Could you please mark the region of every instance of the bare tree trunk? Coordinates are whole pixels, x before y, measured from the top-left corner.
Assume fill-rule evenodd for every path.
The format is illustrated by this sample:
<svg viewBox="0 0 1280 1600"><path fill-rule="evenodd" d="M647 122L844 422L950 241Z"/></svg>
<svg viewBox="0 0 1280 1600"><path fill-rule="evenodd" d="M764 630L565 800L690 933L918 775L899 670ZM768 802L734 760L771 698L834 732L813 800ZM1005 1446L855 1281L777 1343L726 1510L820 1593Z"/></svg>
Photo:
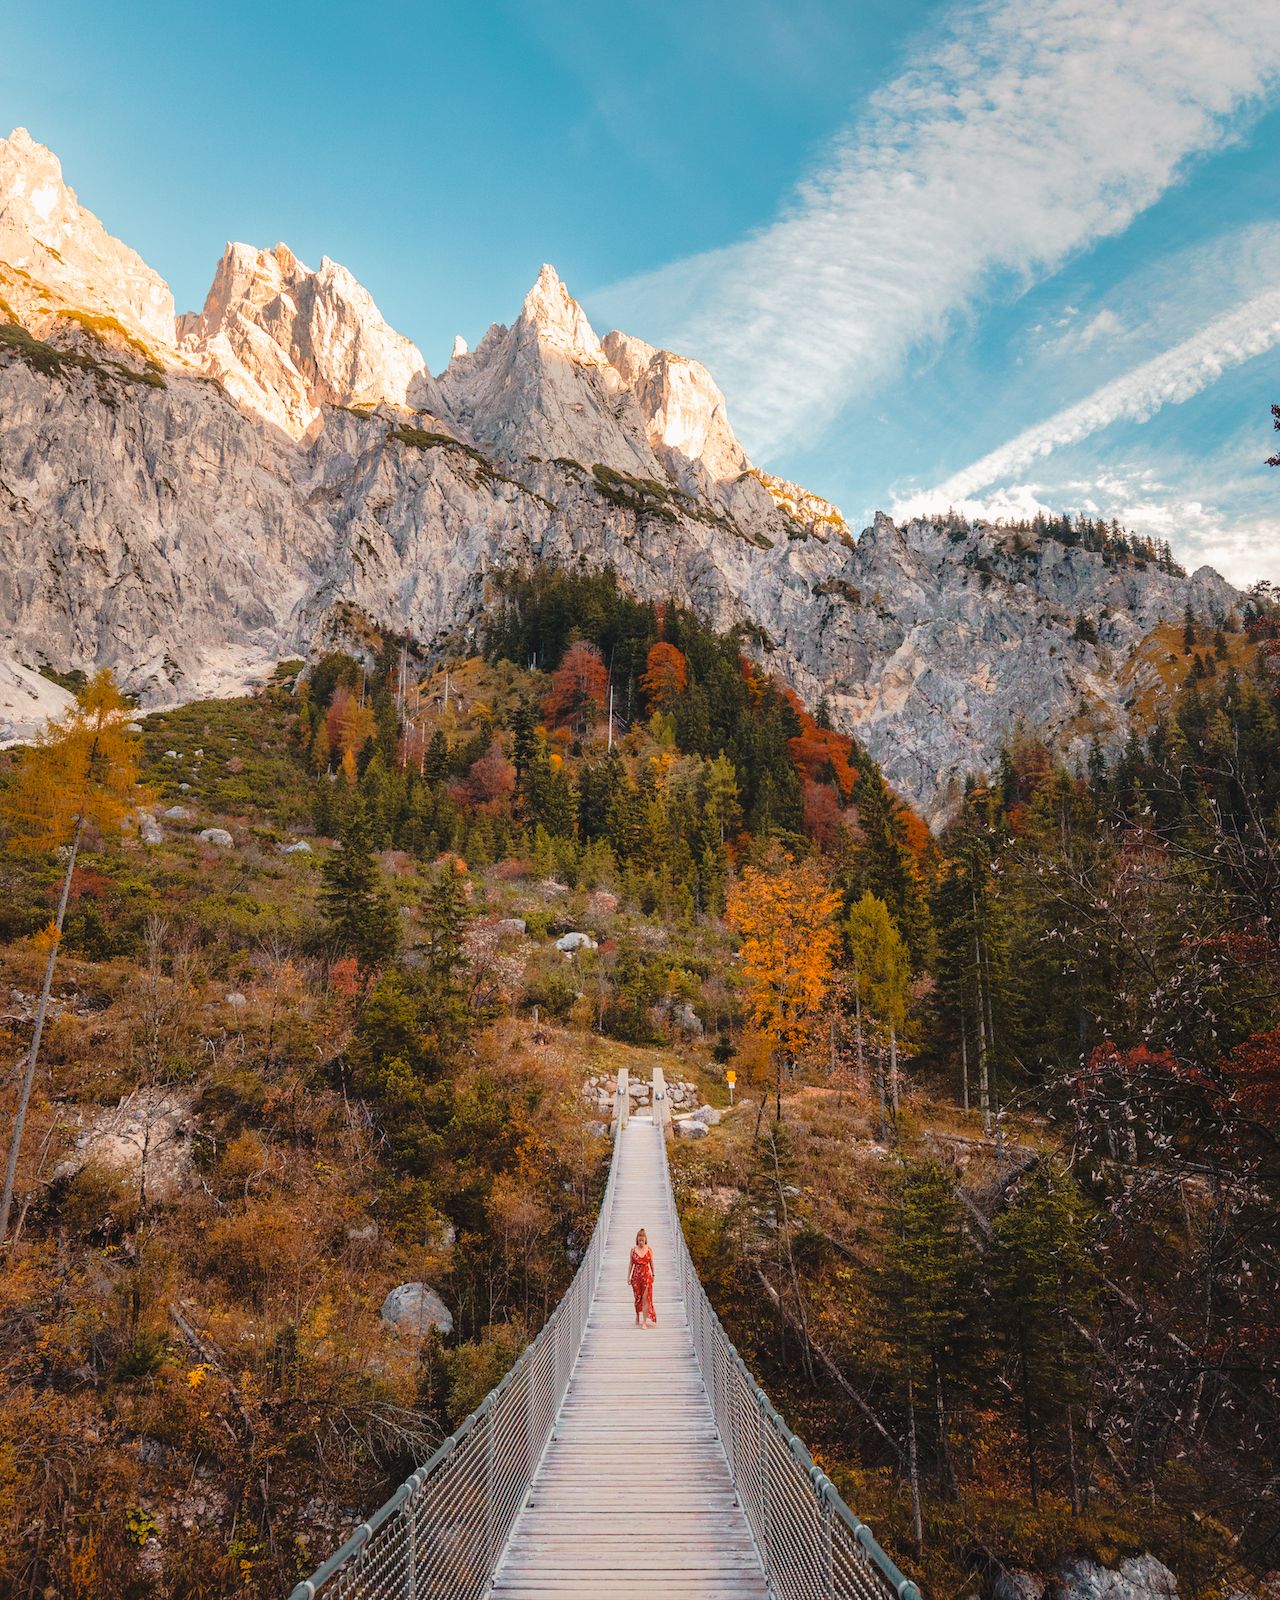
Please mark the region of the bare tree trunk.
<svg viewBox="0 0 1280 1600"><path fill-rule="evenodd" d="M919 1476L918 1452L913 1375L910 1351L908 1346L906 1368L906 1378L908 1413L908 1465L912 1510L914 1549L917 1557L923 1553L923 1531Z"/></svg>
<svg viewBox="0 0 1280 1600"><path fill-rule="evenodd" d="M961 1017L961 1028L960 1033L962 1072L962 1091L963 1109L966 1115L970 1112L969 1082L967 1050L967 1033L962 1010Z"/></svg>
<svg viewBox="0 0 1280 1600"><path fill-rule="evenodd" d="M55 921L56 939L49 953L30 1046L27 1055L6 1165L3 1193L0 1203L0 1247L7 1237L20 1149L38 1058L74 870L83 831L83 816L77 821L63 882Z"/></svg>
<svg viewBox="0 0 1280 1600"><path fill-rule="evenodd" d="M977 1024L977 1041L979 1064L979 1097L985 1136L991 1137L991 1110L990 1106L988 1048L983 992L983 969L977 921L976 892L973 896L974 928L975 993Z"/></svg>
<svg viewBox="0 0 1280 1600"><path fill-rule="evenodd" d="M944 1491L947 1499L953 1503L958 1500L959 1490L951 1450L942 1376L935 1357L933 1364L933 1384L938 1446Z"/></svg>
<svg viewBox="0 0 1280 1600"><path fill-rule="evenodd" d="M993 1010L989 947L983 945L981 951L984 978L983 989L985 996L987 1032L990 1055L988 1097L990 1114L994 1116L997 1126L997 1144L1000 1136L999 1122L1000 1108L996 1053L996 1035Z"/></svg>
<svg viewBox="0 0 1280 1600"><path fill-rule="evenodd" d="M789 1210L786 1199L785 1187L782 1183L775 1138L770 1134L769 1145L773 1168L775 1187L781 1215L780 1237L786 1248L788 1273L796 1303L802 1337L805 1371L811 1384L814 1380L814 1375L806 1310L791 1243Z"/></svg>
<svg viewBox="0 0 1280 1600"><path fill-rule="evenodd" d="M1019 1326L1019 1363L1021 1383L1021 1398L1031 1500L1033 1509L1039 1509L1039 1472L1037 1454L1037 1436L1030 1398L1030 1378L1026 1345L1025 1327Z"/></svg>
<svg viewBox="0 0 1280 1600"><path fill-rule="evenodd" d="M1066 1426L1068 1446L1068 1458L1072 1515L1079 1516L1082 1510L1075 1442L1073 1418L1073 1407L1068 1406L1066 1416Z"/></svg>
<svg viewBox="0 0 1280 1600"><path fill-rule="evenodd" d="M891 1101L895 1122L899 1113L900 1098L896 1032L896 1028L891 1024L890 1029L890 1081Z"/></svg>

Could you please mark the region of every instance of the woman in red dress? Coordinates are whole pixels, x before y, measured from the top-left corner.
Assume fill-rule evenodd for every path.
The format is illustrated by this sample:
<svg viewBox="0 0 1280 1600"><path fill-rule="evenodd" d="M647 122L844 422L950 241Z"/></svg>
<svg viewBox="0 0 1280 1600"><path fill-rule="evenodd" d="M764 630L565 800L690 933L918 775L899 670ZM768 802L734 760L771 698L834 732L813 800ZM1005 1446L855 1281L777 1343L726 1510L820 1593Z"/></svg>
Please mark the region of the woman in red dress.
<svg viewBox="0 0 1280 1600"><path fill-rule="evenodd" d="M654 1266L652 1250L648 1244L646 1231L642 1228L637 1232L635 1245L630 1253L628 1279L634 1298L637 1327L656 1325L657 1321L653 1298Z"/></svg>

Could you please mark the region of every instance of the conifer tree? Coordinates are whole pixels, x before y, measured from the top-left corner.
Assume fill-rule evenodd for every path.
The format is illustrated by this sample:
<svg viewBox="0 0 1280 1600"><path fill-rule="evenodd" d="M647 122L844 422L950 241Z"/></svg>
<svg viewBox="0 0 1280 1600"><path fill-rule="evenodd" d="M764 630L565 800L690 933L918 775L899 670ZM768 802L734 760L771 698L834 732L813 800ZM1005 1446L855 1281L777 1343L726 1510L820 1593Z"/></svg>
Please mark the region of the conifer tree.
<svg viewBox="0 0 1280 1600"><path fill-rule="evenodd" d="M934 1160L905 1160L899 1168L886 1219L886 1239L878 1284L883 1328L904 1393L907 1414L908 1458L917 1553L923 1543L919 1482L920 1441L930 1439L939 1485L947 1499L957 1498L957 1480L952 1454L952 1399L960 1387L972 1385L972 1368L980 1341L977 1311L978 1260L963 1213L945 1169Z"/></svg>
<svg viewBox="0 0 1280 1600"><path fill-rule="evenodd" d="M852 966L851 980L857 1002L860 1028L866 1016L875 1021L887 1033L889 1054L889 1091L895 1118L899 1108L898 1044L906 1022L910 992L910 963L906 946L885 902L867 891L849 913L846 930ZM882 1136L885 1130L884 1103L885 1083L883 1069L879 1077Z"/></svg>
<svg viewBox="0 0 1280 1600"><path fill-rule="evenodd" d="M448 741L442 729L437 728L433 734L426 751L423 763L423 775L432 783L438 782L448 774L450 766L450 755Z"/></svg>
<svg viewBox="0 0 1280 1600"><path fill-rule="evenodd" d="M357 795L340 833L341 850L335 850L324 864L321 905L333 946L356 956L362 968L368 971L392 959L399 945L399 928L396 910L380 881L380 875L370 839L368 820L363 800Z"/></svg>
<svg viewBox="0 0 1280 1600"><path fill-rule="evenodd" d="M992 1264L992 1298L996 1321L1013 1369L1020 1408L1032 1506L1038 1506L1042 1485L1041 1457L1052 1428L1061 1424L1066 1431L1076 1509L1080 1502L1074 1423L1086 1380L1089 1351L1081 1332L1094 1320L1100 1280L1087 1246L1087 1222L1083 1199L1067 1171L1045 1160L1023 1183L1013 1203L1000 1215L995 1225L996 1248Z"/></svg>

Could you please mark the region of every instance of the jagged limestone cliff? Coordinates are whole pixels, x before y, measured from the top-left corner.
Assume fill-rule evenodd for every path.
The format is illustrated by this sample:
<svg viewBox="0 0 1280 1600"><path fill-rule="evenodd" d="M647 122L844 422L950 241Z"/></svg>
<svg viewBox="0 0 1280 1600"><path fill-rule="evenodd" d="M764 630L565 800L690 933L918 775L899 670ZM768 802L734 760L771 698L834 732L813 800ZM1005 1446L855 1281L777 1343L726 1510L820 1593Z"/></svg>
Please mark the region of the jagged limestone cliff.
<svg viewBox="0 0 1280 1600"><path fill-rule="evenodd" d="M1025 720L1080 759L1095 733L1112 742L1124 735L1123 664L1158 621L1230 610L1236 592L1208 568L1186 578L988 527L880 518L856 540L831 503L753 466L731 431L722 394L701 365L615 331L601 340L552 268L545 266L511 327L495 325L473 352L461 347L438 379L346 270L327 260L313 273L287 250L228 245L202 312L175 319L164 282L75 201L53 156L20 130L0 145L0 502L8 558L0 570L0 735L27 730L49 707L30 698L30 668L87 669L107 663L150 704L241 687L277 659L339 636L348 607L430 645L467 629L484 603L487 575L516 564L549 559L611 565L635 591L694 604L718 625L745 624L748 648L865 742L895 784L930 810L942 809L967 773L988 768L1011 729ZM1097 644L1074 636L1081 613L1096 622Z"/></svg>

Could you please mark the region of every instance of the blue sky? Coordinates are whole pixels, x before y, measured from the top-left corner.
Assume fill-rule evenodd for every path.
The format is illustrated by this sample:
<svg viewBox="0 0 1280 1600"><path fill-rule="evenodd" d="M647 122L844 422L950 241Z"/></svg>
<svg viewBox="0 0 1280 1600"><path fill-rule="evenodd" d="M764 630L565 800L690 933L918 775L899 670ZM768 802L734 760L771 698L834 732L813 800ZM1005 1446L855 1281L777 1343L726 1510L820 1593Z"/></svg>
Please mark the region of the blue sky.
<svg viewBox="0 0 1280 1600"><path fill-rule="evenodd" d="M859 0L648 0L644 6L484 0L465 6L295 4L51 0L7 12L0 72L0 121L25 127L57 153L79 198L171 281L180 310L200 304L225 239L287 244L312 265L325 253L349 267L438 370L457 331L474 343L491 320L510 320L543 260L552 260L601 331L613 325L705 360L728 395L731 418L757 461L836 499L852 520L951 502L1006 515L1038 505L1094 510L1168 538L1186 563L1210 560L1237 581L1280 576L1280 472L1268 472L1270 401L1280 399L1280 47L1270 0L1002 0L956 5Z"/></svg>

